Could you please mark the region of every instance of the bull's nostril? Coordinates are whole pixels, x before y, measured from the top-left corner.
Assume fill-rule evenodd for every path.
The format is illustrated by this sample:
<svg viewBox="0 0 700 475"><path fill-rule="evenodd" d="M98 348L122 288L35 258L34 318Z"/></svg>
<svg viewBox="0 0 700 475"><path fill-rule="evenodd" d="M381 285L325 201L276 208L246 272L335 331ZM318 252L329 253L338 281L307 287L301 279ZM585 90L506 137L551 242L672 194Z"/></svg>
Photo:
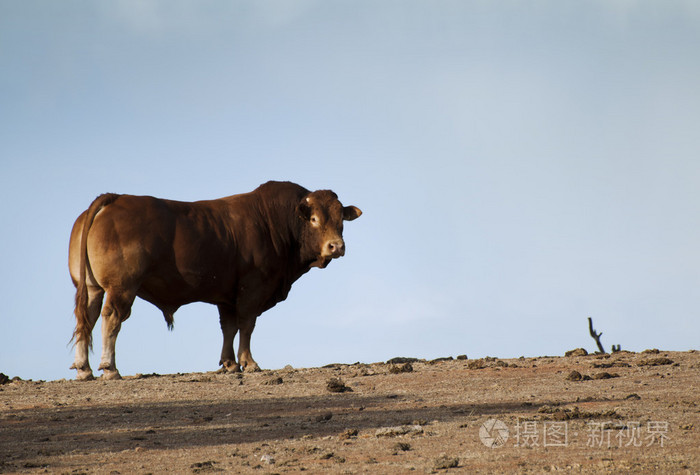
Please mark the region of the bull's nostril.
<svg viewBox="0 0 700 475"><path fill-rule="evenodd" d="M334 256L338 256L343 254L344 252L344 244L343 242L339 242L335 241L337 242L328 242L327 244L327 248L329 253Z"/></svg>

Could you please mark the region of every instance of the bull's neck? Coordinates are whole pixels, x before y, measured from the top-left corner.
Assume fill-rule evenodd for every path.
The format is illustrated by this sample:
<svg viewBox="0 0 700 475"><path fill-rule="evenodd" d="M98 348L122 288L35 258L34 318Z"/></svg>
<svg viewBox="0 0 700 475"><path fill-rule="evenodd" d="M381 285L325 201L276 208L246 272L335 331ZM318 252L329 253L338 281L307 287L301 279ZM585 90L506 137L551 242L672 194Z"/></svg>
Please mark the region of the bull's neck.
<svg viewBox="0 0 700 475"><path fill-rule="evenodd" d="M268 232L274 248L275 253L280 256L292 261L298 261L299 245L300 233L298 219L296 215L296 201L288 199L275 200L271 203L269 200L261 199L258 204L258 213Z"/></svg>

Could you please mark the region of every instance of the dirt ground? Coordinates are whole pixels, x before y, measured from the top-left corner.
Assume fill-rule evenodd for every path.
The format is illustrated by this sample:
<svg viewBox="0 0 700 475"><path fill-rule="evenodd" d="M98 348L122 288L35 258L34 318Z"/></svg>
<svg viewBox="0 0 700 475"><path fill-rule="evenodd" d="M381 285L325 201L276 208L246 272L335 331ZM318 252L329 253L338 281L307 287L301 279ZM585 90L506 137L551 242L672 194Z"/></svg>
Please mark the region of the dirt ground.
<svg viewBox="0 0 700 475"><path fill-rule="evenodd" d="M700 473L700 351L630 353L625 351L609 355L469 360L465 359L341 365L304 369L293 368L242 374L199 373L167 375L134 375L119 381L11 381L0 386L0 473L206 473L210 472L253 473L323 472L340 473L542 472L557 471L592 473Z"/></svg>

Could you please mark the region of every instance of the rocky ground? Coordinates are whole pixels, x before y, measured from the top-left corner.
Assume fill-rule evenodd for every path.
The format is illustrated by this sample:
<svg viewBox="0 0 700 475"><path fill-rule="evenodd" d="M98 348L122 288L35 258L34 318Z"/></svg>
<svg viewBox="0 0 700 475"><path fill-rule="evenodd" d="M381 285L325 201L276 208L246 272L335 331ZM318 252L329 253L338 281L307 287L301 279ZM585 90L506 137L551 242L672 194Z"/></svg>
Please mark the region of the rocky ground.
<svg viewBox="0 0 700 475"><path fill-rule="evenodd" d="M166 375L135 375L120 381L6 381L0 387L0 472L13 473L206 473L210 472L255 473L320 472L343 473L539 472L566 471L589 473L700 473L700 352L620 352L614 354L507 359L442 359L434 361L397 360L389 363L332 365L321 368L276 370L242 374L201 373Z"/></svg>

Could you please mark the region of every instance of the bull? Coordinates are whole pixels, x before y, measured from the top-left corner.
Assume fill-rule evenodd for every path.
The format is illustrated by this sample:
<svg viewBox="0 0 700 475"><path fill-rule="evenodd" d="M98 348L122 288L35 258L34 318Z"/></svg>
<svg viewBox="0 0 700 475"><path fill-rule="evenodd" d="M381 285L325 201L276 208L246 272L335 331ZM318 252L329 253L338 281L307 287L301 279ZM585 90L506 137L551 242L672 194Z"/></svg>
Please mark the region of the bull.
<svg viewBox="0 0 700 475"><path fill-rule="evenodd" d="M335 193L329 190L310 191L291 182L267 182L251 192L208 201L184 202L142 196L102 194L77 219L72 229L69 247L69 271L76 289L75 304L75 359L71 369L77 370L77 380L94 379L88 357L92 344L92 329L102 315L102 355L99 367L105 379L121 379L115 360L115 345L122 323L129 318L134 300L138 297L151 303L162 311L168 328L172 329L174 312L180 307L191 302L206 302L217 306L223 338L223 345L219 364L227 371L255 371L260 369L251 354L250 343L257 317L287 297L293 283L313 267L325 268L334 259L344 255L343 222L357 219L363 212L355 206L343 206ZM240 334L237 361L233 343L236 333Z"/></svg>

